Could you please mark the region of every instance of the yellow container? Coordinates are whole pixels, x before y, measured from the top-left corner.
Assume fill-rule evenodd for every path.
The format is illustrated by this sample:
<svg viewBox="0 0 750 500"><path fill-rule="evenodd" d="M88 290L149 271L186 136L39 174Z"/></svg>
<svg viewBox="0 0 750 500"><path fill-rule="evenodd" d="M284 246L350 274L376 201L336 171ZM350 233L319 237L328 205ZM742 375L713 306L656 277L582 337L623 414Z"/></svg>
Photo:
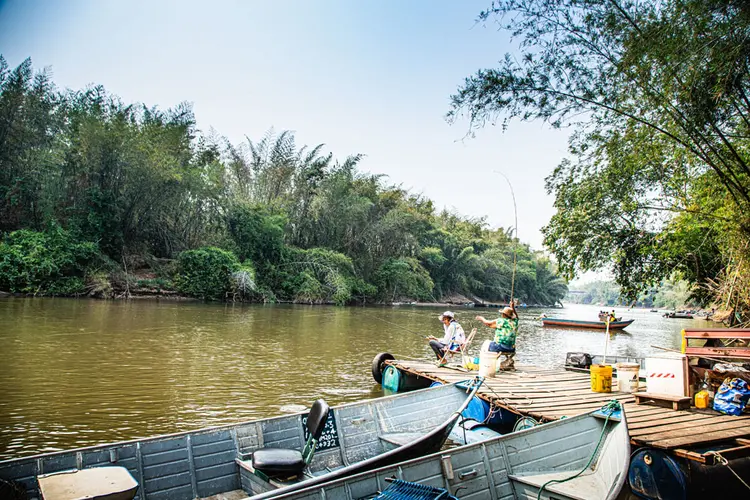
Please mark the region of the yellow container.
<svg viewBox="0 0 750 500"><path fill-rule="evenodd" d="M696 408L708 408L709 394L707 390L703 390L695 393L695 404Z"/></svg>
<svg viewBox="0 0 750 500"><path fill-rule="evenodd" d="M590 369L591 383L591 390L594 392L598 392L607 393L611 392L612 380L612 366L608 365L591 365Z"/></svg>

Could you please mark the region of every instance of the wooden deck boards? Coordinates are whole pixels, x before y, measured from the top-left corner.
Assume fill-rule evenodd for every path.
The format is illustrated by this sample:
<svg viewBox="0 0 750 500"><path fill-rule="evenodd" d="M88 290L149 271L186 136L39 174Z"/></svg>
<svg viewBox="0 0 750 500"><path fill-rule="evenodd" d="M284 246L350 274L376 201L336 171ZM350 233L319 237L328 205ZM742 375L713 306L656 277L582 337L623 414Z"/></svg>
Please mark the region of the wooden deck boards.
<svg viewBox="0 0 750 500"><path fill-rule="evenodd" d="M480 396L493 404L520 415L527 415L545 422L594 410L614 399L624 403L632 444L667 449L686 448L750 435L750 416L732 417L705 410L675 410L648 405L636 405L634 397L628 393L591 393L589 374L529 366L518 365L515 371L497 373L495 378L488 378L480 389ZM400 370L445 383L461 381L476 373L454 367L439 368L429 362L397 360L393 362Z"/></svg>

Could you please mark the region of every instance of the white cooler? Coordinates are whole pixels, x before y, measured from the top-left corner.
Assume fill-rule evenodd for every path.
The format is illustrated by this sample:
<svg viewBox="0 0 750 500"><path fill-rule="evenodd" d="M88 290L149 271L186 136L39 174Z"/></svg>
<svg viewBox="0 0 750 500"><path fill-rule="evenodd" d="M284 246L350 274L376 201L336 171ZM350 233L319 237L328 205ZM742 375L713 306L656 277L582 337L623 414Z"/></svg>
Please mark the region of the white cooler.
<svg viewBox="0 0 750 500"><path fill-rule="evenodd" d="M687 356L683 354L670 353L651 355L645 359L645 364L647 392L685 397L689 395L688 366Z"/></svg>

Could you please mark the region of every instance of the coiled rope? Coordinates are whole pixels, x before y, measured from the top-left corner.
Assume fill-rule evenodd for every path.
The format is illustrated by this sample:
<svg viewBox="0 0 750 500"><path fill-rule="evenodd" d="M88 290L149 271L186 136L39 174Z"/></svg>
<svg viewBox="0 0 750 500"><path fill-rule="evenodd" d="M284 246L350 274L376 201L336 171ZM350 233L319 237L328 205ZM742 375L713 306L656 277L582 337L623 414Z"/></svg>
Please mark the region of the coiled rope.
<svg viewBox="0 0 750 500"><path fill-rule="evenodd" d="M611 415L617 411L622 409L620 402L616 400L612 400L600 409L606 412L606 418L596 446L594 449L588 462L583 469L574 475L564 479L559 480L555 479L548 481L541 486L537 496L537 500L541 500L541 496L546 487L554 483L563 483L576 478L583 474L589 467L593 461L594 458L597 454L603 440L607 427Z"/></svg>

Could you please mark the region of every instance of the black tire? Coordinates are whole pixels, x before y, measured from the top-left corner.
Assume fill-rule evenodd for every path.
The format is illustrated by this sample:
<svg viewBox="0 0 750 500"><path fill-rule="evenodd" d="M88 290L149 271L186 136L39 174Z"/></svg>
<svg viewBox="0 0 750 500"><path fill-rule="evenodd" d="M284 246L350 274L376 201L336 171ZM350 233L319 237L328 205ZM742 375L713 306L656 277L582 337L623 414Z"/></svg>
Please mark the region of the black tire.
<svg viewBox="0 0 750 500"><path fill-rule="evenodd" d="M384 365L385 361L389 360L393 360L396 358L389 353L385 352L376 355L372 363L372 373L373 377L378 384L382 384L382 378L384 369Z"/></svg>

